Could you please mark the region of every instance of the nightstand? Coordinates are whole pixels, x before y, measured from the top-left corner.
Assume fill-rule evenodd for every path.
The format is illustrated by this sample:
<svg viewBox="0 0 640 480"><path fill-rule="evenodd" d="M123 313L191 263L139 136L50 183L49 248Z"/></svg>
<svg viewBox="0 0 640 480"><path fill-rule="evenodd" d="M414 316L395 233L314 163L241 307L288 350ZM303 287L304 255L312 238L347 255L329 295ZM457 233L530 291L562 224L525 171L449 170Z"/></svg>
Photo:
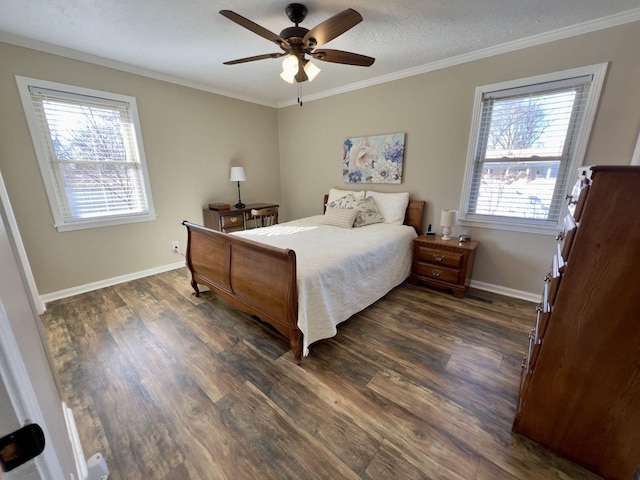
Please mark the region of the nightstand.
<svg viewBox="0 0 640 480"><path fill-rule="evenodd" d="M414 254L411 274L408 282L416 285L421 282L434 288L451 290L456 297L463 297L470 283L476 249L479 241L459 242L456 237L449 240L443 240L439 237L418 236L414 241Z"/></svg>
<svg viewBox="0 0 640 480"><path fill-rule="evenodd" d="M244 208L238 208L232 207L227 210L223 210L203 209L204 226L209 228L227 233L244 230L249 227L253 226L249 217L252 209L259 209L271 207L278 207L278 204L264 203L247 204Z"/></svg>

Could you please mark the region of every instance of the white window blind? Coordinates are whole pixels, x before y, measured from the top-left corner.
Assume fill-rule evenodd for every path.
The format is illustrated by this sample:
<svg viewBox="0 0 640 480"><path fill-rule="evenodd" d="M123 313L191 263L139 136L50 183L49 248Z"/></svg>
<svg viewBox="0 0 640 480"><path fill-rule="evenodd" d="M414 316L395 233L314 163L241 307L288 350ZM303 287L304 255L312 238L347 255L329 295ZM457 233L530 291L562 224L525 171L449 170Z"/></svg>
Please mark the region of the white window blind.
<svg viewBox="0 0 640 480"><path fill-rule="evenodd" d="M479 114L473 131L474 137L467 165L465 192L462 208L462 220L507 225L521 225L533 228L557 227L566 207L565 197L575 179L573 174L581 159L595 109L593 98L594 73L530 83L510 84L509 88L484 89L479 97ZM599 96L599 84L596 89Z"/></svg>
<svg viewBox="0 0 640 480"><path fill-rule="evenodd" d="M61 230L114 224L153 219L154 215L142 151L137 134L134 105L126 98L73 92L73 87L64 88L48 88L27 83L28 108L31 118L30 126L40 161L57 227Z"/></svg>

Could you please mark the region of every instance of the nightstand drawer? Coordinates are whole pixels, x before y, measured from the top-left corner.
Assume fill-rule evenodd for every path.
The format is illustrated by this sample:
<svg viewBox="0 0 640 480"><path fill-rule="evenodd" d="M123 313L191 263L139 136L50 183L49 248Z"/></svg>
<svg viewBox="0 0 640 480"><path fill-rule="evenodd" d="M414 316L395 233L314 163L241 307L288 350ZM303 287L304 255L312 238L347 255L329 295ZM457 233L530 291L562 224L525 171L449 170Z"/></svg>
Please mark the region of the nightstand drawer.
<svg viewBox="0 0 640 480"><path fill-rule="evenodd" d="M459 279L460 271L436 265L419 262L417 265L415 273L422 276L427 277L446 282L457 284Z"/></svg>
<svg viewBox="0 0 640 480"><path fill-rule="evenodd" d="M437 249L421 246L418 247L418 258L420 262L425 262L444 266L454 268L459 268L462 264L463 254L441 249Z"/></svg>
<svg viewBox="0 0 640 480"><path fill-rule="evenodd" d="M244 230L244 213L237 213L239 214L227 215L222 215L220 218L221 227L224 229L230 229L230 227L242 227Z"/></svg>

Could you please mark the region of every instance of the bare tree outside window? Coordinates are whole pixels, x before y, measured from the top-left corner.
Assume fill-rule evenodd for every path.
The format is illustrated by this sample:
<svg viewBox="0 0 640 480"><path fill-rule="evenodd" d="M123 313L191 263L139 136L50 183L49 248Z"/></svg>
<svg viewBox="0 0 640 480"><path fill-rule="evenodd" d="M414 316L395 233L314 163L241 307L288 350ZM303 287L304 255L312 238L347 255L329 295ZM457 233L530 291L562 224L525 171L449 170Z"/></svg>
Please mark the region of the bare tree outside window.
<svg viewBox="0 0 640 480"><path fill-rule="evenodd" d="M530 148L537 141L551 124L546 111L539 99L529 97L522 99L511 99L493 104L492 118L487 147L487 151L510 151Z"/></svg>
<svg viewBox="0 0 640 480"><path fill-rule="evenodd" d="M101 215L109 215L126 211L132 212L139 209L136 172L137 163L129 161L126 140L128 136L127 129L127 122L122 120L123 112L119 109L99 106L77 105L45 100L43 105L58 166L57 170L61 176L67 193L68 206L73 216L79 217Z"/></svg>
<svg viewBox="0 0 640 480"><path fill-rule="evenodd" d="M53 217L53 225L59 232L151 221L156 219L140 128L136 98L131 96L24 77L16 76L17 83Z"/></svg>
<svg viewBox="0 0 640 480"><path fill-rule="evenodd" d="M484 129L486 147L483 151L483 162L475 213L536 219L547 219L552 202L557 176L573 106L574 94L552 92L537 96L513 97L489 101L485 104L483 114L488 127Z"/></svg>

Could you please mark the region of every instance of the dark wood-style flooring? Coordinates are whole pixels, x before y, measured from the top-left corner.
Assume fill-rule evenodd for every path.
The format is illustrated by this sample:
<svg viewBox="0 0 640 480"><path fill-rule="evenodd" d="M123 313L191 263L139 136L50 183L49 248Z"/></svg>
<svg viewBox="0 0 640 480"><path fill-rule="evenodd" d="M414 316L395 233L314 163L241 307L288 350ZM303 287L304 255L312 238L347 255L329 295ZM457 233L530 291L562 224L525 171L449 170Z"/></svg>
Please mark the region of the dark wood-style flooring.
<svg viewBox="0 0 640 480"><path fill-rule="evenodd" d="M233 309L207 291L199 299L192 296L185 269L180 269L50 303L42 320L66 402L73 410L86 457L100 451L106 458L113 479L466 479L593 479L598 477L511 432L522 360L534 315L534 304L473 290L465 299L406 283L340 326L338 336L312 345L310 356L296 367L286 340L264 324Z"/></svg>

